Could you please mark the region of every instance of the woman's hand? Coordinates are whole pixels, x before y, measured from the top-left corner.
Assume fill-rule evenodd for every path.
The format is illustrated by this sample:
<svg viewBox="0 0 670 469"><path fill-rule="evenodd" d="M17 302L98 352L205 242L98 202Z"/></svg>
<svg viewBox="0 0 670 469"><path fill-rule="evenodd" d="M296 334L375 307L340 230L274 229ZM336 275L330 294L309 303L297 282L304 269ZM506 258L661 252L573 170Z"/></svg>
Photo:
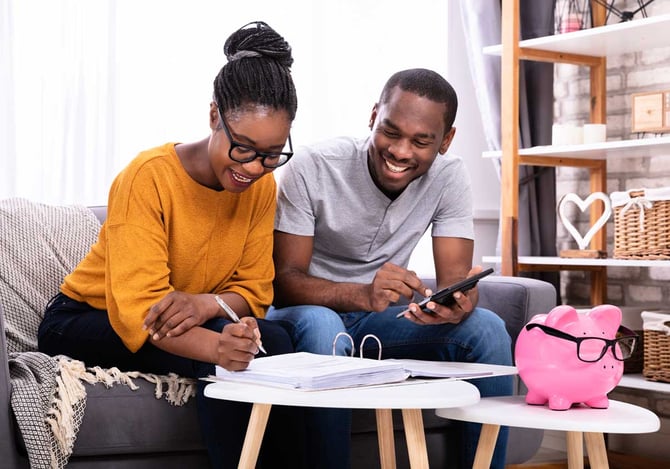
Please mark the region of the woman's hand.
<svg viewBox="0 0 670 469"><path fill-rule="evenodd" d="M239 323L235 323L227 324L223 329L219 337L219 342L217 351L218 355L217 364L222 367L230 371L236 371L246 369L259 350L258 345L260 341L260 334L256 320L252 317L243 317Z"/></svg>
<svg viewBox="0 0 670 469"><path fill-rule="evenodd" d="M216 314L216 304L211 301L211 295L199 294L191 294L177 291L173 291L151 307L144 321L144 329L148 331L153 340L159 340L164 337L176 337L196 326L202 325Z"/></svg>

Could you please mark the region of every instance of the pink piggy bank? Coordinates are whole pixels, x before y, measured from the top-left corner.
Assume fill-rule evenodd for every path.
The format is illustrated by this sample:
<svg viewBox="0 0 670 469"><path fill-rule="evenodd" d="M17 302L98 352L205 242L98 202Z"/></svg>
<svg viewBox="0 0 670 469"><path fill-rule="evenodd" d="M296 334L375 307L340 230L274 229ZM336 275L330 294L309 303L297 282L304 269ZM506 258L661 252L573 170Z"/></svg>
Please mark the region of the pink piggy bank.
<svg viewBox="0 0 670 469"><path fill-rule="evenodd" d="M548 403L551 410L565 410L578 403L583 403L592 408L607 408L609 404L607 395L619 382L623 373L622 349L619 342L613 342L622 319L621 309L611 305L600 305L585 313L578 313L573 307L564 305L553 308L548 314L538 314L524 327L518 337L515 349L515 359L519 374L528 389L526 400L527 404L542 405ZM615 352L620 359L615 358Z"/></svg>

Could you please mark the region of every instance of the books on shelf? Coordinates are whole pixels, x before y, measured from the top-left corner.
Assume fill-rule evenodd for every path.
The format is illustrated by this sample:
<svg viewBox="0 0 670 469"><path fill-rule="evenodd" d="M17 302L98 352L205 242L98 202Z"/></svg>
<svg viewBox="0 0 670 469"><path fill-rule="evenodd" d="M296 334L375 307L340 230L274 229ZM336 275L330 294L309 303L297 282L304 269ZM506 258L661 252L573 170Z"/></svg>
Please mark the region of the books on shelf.
<svg viewBox="0 0 670 469"><path fill-rule="evenodd" d="M404 381L411 377L438 378L467 378L516 373L516 367L465 363L391 359L381 360L343 356L321 355L304 352L256 358L252 361L247 369L240 371L229 371L217 365L215 379L220 380L253 383L292 389L317 390L359 386L387 384Z"/></svg>

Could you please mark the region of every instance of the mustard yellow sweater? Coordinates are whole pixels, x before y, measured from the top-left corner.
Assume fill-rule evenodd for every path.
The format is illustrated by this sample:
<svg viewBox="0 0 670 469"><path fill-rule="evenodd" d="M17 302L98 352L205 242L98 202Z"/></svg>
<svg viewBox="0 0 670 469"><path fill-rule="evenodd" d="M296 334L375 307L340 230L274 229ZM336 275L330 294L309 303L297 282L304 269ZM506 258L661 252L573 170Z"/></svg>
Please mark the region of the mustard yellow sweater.
<svg viewBox="0 0 670 469"><path fill-rule="evenodd" d="M148 333L142 330L142 323L150 307L173 290L195 294L208 293L236 292L245 298L253 314L262 318L272 299L272 281L274 274L272 259L272 237L276 198L276 184L273 175L264 176L242 193L212 190L197 183L186 173L174 149L173 143L142 152L116 177L110 189L107 218L101 229L98 240L72 273L64 279L60 290L70 298L87 303L96 309L107 310L113 328L130 351L136 351L147 341Z"/></svg>

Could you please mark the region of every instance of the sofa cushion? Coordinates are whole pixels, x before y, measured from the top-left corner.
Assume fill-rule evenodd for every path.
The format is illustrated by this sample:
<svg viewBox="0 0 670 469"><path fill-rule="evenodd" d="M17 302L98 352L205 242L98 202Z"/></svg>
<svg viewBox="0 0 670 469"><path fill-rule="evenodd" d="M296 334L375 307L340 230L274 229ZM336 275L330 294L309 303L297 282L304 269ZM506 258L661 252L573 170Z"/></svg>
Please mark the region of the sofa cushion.
<svg viewBox="0 0 670 469"><path fill-rule="evenodd" d="M133 390L124 385L115 385L109 388L103 384L85 385L87 393L86 411L74 447L74 456L80 456L182 451L204 448L199 425L195 398L180 406L171 405L165 398L155 398L155 385L143 379L135 379L134 383L140 388Z"/></svg>
<svg viewBox="0 0 670 469"><path fill-rule="evenodd" d="M478 306L492 310L504 319L507 331L512 339L512 350L514 350L516 339L522 328L534 315L549 312L556 304L556 291L552 284L532 278L501 276L490 276L479 281L479 297Z"/></svg>

